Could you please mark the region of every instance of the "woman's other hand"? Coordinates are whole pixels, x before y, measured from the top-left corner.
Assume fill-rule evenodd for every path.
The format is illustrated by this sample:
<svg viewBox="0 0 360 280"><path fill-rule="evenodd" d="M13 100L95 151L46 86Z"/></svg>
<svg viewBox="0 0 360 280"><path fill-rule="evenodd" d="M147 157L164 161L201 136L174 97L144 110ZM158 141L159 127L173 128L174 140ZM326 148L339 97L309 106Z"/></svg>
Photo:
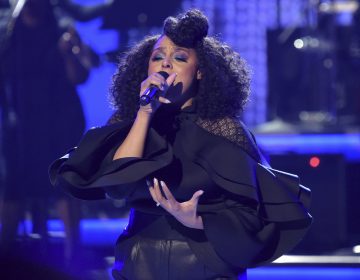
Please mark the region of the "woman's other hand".
<svg viewBox="0 0 360 280"><path fill-rule="evenodd" d="M162 95L157 98L154 98L149 104L144 106L140 106L139 112L144 112L151 115L153 113L160 107L161 103L167 103L165 104L172 103L168 99L164 97L169 87L172 85L176 78L177 74L175 73L170 74L168 78L166 80L161 74L157 73L152 73L154 74L149 75L147 79L144 80L141 84L140 96L144 93L146 89L153 85L153 86L157 86L162 92Z"/></svg>
<svg viewBox="0 0 360 280"><path fill-rule="evenodd" d="M188 227L198 229L204 229L203 224L201 216L197 216L197 207L200 196L204 193L201 189L195 192L190 200L180 203L175 199L165 183L162 181L159 182L156 178L154 178L153 185L148 187L151 195L153 199L157 204L157 205L162 207L168 212L176 218L179 222ZM161 188L165 196L162 195Z"/></svg>

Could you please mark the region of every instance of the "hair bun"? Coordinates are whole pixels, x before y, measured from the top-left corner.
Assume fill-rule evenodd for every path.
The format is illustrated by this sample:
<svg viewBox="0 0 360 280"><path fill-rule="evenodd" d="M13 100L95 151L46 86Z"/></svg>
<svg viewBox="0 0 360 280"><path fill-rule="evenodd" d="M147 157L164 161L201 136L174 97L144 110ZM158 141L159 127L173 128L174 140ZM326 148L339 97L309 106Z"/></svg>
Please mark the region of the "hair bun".
<svg viewBox="0 0 360 280"><path fill-rule="evenodd" d="M209 26L207 17L200 11L196 9L188 10L185 14L181 14L176 17L169 17L165 20L164 25L164 34L170 38L174 43L180 46L189 47L195 47L196 43L200 41L207 36Z"/></svg>

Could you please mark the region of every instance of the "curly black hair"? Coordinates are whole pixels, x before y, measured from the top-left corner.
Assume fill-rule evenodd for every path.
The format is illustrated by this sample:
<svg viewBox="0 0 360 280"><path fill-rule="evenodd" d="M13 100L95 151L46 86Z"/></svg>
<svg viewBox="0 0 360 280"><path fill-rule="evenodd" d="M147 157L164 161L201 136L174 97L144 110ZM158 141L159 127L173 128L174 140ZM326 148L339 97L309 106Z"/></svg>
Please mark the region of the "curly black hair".
<svg viewBox="0 0 360 280"><path fill-rule="evenodd" d="M167 18L164 23L163 34L146 38L135 46L123 56L113 77L113 83L110 89L110 95L112 104L117 110L116 114L119 119L123 120L132 119L138 110L139 96L138 90L142 81L146 79L148 71L148 64L153 47L159 38L164 35L168 36L176 45L188 48L194 48L198 58L198 67L202 77L199 81L198 87L198 91L195 97L199 118L213 119L225 117L238 117L248 99L250 88L250 77L248 68L246 63L240 56L227 45L213 37L207 36L208 30L208 21L205 15L200 11L196 9L191 9L185 13L177 16Z"/></svg>

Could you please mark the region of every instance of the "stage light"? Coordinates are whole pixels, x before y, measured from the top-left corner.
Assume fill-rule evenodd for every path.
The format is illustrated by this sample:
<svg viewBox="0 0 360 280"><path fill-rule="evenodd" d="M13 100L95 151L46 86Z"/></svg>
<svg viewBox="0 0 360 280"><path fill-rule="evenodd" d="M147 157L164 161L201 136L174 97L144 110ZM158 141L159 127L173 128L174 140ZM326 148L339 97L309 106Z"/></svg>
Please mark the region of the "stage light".
<svg viewBox="0 0 360 280"><path fill-rule="evenodd" d="M294 47L298 49L302 49L304 46L305 45L303 40L301 39L296 39L294 42Z"/></svg>
<svg viewBox="0 0 360 280"><path fill-rule="evenodd" d="M360 245L357 245L353 247L353 253L358 254L360 254Z"/></svg>
<svg viewBox="0 0 360 280"><path fill-rule="evenodd" d="M320 158L315 156L313 157L311 157L309 161L309 165L314 168L317 168L320 164Z"/></svg>

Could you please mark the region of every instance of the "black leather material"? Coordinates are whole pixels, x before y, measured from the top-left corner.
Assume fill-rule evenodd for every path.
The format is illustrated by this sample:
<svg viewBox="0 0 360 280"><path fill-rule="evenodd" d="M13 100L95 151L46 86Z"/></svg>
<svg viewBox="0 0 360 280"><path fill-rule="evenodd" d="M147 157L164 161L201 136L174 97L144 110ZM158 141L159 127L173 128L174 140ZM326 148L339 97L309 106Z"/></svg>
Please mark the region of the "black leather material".
<svg viewBox="0 0 360 280"><path fill-rule="evenodd" d="M191 250L187 242L182 240L153 239L142 237L126 240L118 244L116 248L116 263L112 272L114 279L139 280L190 280L203 280L207 279L216 280L225 279L234 280L239 278L236 276L232 277L220 275L212 271L201 262L197 258ZM246 279L246 275L244 274L241 279Z"/></svg>

